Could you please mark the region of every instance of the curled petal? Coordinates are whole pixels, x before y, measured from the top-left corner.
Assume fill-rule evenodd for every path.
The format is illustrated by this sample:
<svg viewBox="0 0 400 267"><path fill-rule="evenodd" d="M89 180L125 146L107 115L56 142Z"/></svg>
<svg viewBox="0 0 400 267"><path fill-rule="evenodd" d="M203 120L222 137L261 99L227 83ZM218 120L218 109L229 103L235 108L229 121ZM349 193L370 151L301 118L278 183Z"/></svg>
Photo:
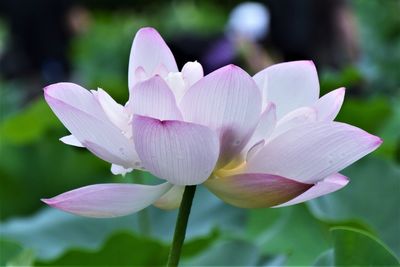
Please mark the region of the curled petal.
<svg viewBox="0 0 400 267"><path fill-rule="evenodd" d="M247 163L247 172L251 173L256 172L269 173L285 177L307 183L315 183L343 169L364 156L373 151L382 143L381 139L358 128L344 123L332 122L316 122L303 125L292 129L280 135L268 143L253 157Z"/></svg>
<svg viewBox="0 0 400 267"><path fill-rule="evenodd" d="M181 113L176 104L175 96L174 95L166 83L160 76L155 76L142 82L135 85L131 93L129 102L128 107L132 112L134 114L152 117L162 120L181 120L182 116Z"/></svg>
<svg viewBox="0 0 400 267"><path fill-rule="evenodd" d="M199 184L203 182L208 178L215 166L219 153L219 143L218 138L214 131L204 126L180 121L161 121L153 118L141 116L135 116L133 119L134 139L136 148L144 168L150 171L151 173L176 185L190 185Z"/></svg>
<svg viewBox="0 0 400 267"><path fill-rule="evenodd" d="M294 62L289 62L273 65L261 71L254 76L254 79L259 87L263 94L263 100L264 106L269 100L275 103L277 107L277 115L278 119L294 109L304 106L311 106L319 98L319 86L318 75L315 66L312 61L292 61Z"/></svg>
<svg viewBox="0 0 400 267"><path fill-rule="evenodd" d="M178 70L173 54L158 32L154 28L146 27L148 28L143 28L138 31L135 36L130 53L128 80L130 91L136 83L142 79L140 78L144 72L149 78L156 74L161 74L161 68L165 68L167 72L177 72ZM137 68L142 68L141 75L137 75Z"/></svg>
<svg viewBox="0 0 400 267"><path fill-rule="evenodd" d="M345 88L343 87L338 89L337 89L326 94L318 100L316 102L313 107L316 109L319 121L328 120L333 121L339 112L344 100L345 92Z"/></svg>
<svg viewBox="0 0 400 267"><path fill-rule="evenodd" d="M305 192L302 194L289 201L274 207L283 207L293 205L307 201L339 190L348 184L349 181L348 178L338 173L336 173L318 182Z"/></svg>
<svg viewBox="0 0 400 267"><path fill-rule="evenodd" d="M313 185L302 183L279 176L269 174L255 173L248 173L218 178L210 179L205 182L206 187L224 201L232 205L243 208L262 208L275 206L288 201L307 191Z"/></svg>
<svg viewBox="0 0 400 267"><path fill-rule="evenodd" d="M42 199L43 202L55 208L74 214L87 217L102 218L108 218L128 215L138 211L150 205L169 190L173 186L167 183L165 183L154 186L134 184L100 184L87 186L70 191L49 199Z"/></svg>
<svg viewBox="0 0 400 267"><path fill-rule="evenodd" d="M250 76L244 71L238 67L233 65L229 65L221 68L206 76L193 85L187 92L180 103L180 106L185 120L203 125L217 131L220 137L221 153L218 165L223 166L231 160L243 149L255 128L258 122L261 111L261 102L260 93L256 85Z"/></svg>
<svg viewBox="0 0 400 267"><path fill-rule="evenodd" d="M185 187L183 186L179 186L175 185L165 194L152 205L156 206L158 208L168 210L176 209L180 206L184 191Z"/></svg>

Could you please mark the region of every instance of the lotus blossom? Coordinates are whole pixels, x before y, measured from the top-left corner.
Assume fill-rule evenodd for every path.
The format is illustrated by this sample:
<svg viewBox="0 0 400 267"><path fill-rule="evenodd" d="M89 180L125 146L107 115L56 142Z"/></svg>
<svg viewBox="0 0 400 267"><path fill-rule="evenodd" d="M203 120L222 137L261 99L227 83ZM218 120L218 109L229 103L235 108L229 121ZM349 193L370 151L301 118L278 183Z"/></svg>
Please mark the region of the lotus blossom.
<svg viewBox="0 0 400 267"><path fill-rule="evenodd" d="M299 61L283 63L268 67L252 77L239 67L232 65L225 66L205 76L199 62L187 62L179 72L173 55L161 36L153 28L142 28L137 33L133 41L130 57L128 77L129 87L129 101L124 105L117 104L103 89L87 90L73 83L57 83L44 88L45 99L53 111L72 135L61 138L62 142L70 145L84 147L100 158L112 164L111 171L115 174L124 174L135 169L147 171L165 181L158 185L126 184L99 184L82 187L42 201L51 206L75 214L92 217L112 217L126 215L140 210L152 204L160 208L171 209L179 207L184 186L202 184L224 201L238 207L247 208L288 206L309 200L342 189L348 182L348 178L338 172L374 150L382 143L381 139L358 128L347 124L333 121L340 109L344 99L345 89L339 88L319 98L319 83L316 69L312 61Z"/></svg>

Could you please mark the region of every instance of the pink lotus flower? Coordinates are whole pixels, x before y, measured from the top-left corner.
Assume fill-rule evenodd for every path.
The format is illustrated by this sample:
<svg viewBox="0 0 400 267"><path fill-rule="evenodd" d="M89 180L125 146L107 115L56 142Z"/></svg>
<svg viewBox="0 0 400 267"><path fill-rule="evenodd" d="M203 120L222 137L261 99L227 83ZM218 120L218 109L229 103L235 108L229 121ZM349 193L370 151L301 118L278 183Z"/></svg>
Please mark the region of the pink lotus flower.
<svg viewBox="0 0 400 267"><path fill-rule="evenodd" d="M244 208L285 206L300 203L333 192L345 186L349 181L339 171L376 149L382 143L381 139L351 125L332 121L338 113L344 98L345 88L337 89L319 98L319 83L316 69L312 61L300 61L278 64L267 68L252 77L239 67L232 65L225 66L204 77L201 64L190 61L179 71L172 53L156 30L143 27L135 36L131 51L129 67L129 100L124 106L117 103L102 89L89 91L73 83L57 83L44 88L45 98L53 111L72 134L60 139L65 143L86 148L100 158L111 163L113 174L125 173L137 168L147 171L167 182L155 186L132 184L102 184L86 186L43 201L51 206L79 215L94 217L110 217L127 215L153 204L158 207L167 209L179 207L184 186L202 184L227 203Z"/></svg>

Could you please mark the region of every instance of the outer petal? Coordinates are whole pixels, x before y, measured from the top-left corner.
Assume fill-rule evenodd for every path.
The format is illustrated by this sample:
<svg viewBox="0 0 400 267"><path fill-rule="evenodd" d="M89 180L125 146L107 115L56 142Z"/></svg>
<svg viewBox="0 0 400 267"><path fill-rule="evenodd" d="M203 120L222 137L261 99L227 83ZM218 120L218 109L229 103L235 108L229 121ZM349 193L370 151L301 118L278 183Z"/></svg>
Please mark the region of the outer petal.
<svg viewBox="0 0 400 267"><path fill-rule="evenodd" d="M263 103L270 101L275 103L277 107L277 113L278 119L285 115L287 113L299 107L312 105L319 98L319 86L318 75L315 66L312 61L294 61L273 65L261 71L254 76L254 79L263 93Z"/></svg>
<svg viewBox="0 0 400 267"><path fill-rule="evenodd" d="M219 153L219 143L218 138L215 132L204 126L180 121L162 121L148 117L140 116L135 116L133 120L134 135L135 145L139 156L142 161L144 168L148 170L155 175L176 185L190 185L199 184L205 181L214 169Z"/></svg>
<svg viewBox="0 0 400 267"><path fill-rule="evenodd" d="M132 166L134 162L138 160L134 147L133 142L125 137L120 130L115 125L110 122L93 95L81 87L73 85L56 84L45 88L45 96L46 100L53 111L66 127L78 141L99 157L106 161L127 167Z"/></svg>
<svg viewBox="0 0 400 267"><path fill-rule="evenodd" d="M154 186L134 184L101 184L86 186L64 193L50 199L42 199L43 202L55 208L74 214L88 217L105 218L124 216L138 211L154 203L157 199L168 191L173 186L167 183L165 183Z"/></svg>
<svg viewBox="0 0 400 267"><path fill-rule="evenodd" d="M313 107L317 110L318 118L318 120L323 121L325 120L330 121L334 120L337 115L339 112L344 100L345 92L345 88L343 87L341 88L340 88L330 92L322 97L318 100L316 102Z"/></svg>
<svg viewBox="0 0 400 267"><path fill-rule="evenodd" d="M134 87L130 96L128 107L132 112L134 114L152 117L162 120L181 120L182 116L181 113L176 104L175 97L174 95L166 83L162 78L158 76L154 76L154 77L140 83L139 83Z"/></svg>
<svg viewBox="0 0 400 267"><path fill-rule="evenodd" d="M186 120L208 126L219 133L221 144L221 155L219 161L220 166L225 165L244 148L258 122L261 111L261 98L260 93L255 83L247 73L238 67L230 65L219 69L208 75L196 83L187 91L180 104L183 115Z"/></svg>
<svg viewBox="0 0 400 267"><path fill-rule="evenodd" d="M147 74L149 78L156 74L162 74L158 71L161 65L169 72L177 72L178 70L173 54L165 42L160 35L155 29L147 27L140 29L136 34L132 46L130 54L128 80L130 90L138 82L136 70L140 67L145 71L140 72Z"/></svg>
<svg viewBox="0 0 400 267"><path fill-rule="evenodd" d="M319 197L336 191L342 188L347 185L349 181L348 178L338 173L336 173L320 181L313 186L308 190L302 194L287 202L274 207L281 207L293 205L300 203Z"/></svg>
<svg viewBox="0 0 400 267"><path fill-rule="evenodd" d="M185 186L179 186L175 185L164 195L153 204L155 206L161 209L169 210L178 208L180 206L184 191Z"/></svg>
<svg viewBox="0 0 400 267"><path fill-rule="evenodd" d="M277 124L273 132L270 137L270 139L272 139L293 128L295 128L308 123L315 122L317 119L317 114L315 109L310 107L304 107L293 110L280 119Z"/></svg>
<svg viewBox="0 0 400 267"><path fill-rule="evenodd" d="M306 183L314 183L341 170L374 150L382 143L381 139L366 132L358 128L347 124L335 122L318 122L308 124L289 130L268 143L253 157L247 163L247 172L251 173L256 172L263 172L278 175Z"/></svg>
<svg viewBox="0 0 400 267"><path fill-rule="evenodd" d="M68 145L79 147L84 147L84 145L80 143L78 139L76 139L73 135L69 135L67 136L61 137L59 140L64 143Z"/></svg>
<svg viewBox="0 0 400 267"><path fill-rule="evenodd" d="M286 202L303 193L313 185L298 182L282 177L270 174L254 173L249 173L206 180L205 184L208 189L226 202L232 205L243 208L252 208L271 207Z"/></svg>

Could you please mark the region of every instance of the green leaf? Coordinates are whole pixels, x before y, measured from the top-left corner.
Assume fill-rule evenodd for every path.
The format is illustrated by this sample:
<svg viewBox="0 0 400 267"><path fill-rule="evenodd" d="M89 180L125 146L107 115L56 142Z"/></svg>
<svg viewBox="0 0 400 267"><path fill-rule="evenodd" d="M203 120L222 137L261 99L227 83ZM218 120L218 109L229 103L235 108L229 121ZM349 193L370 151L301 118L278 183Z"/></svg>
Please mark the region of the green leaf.
<svg viewBox="0 0 400 267"><path fill-rule="evenodd" d="M347 97L336 120L344 122L361 128L369 132L373 133L377 133L385 124L389 120L393 113L391 106L389 101L385 98L359 99L355 98Z"/></svg>
<svg viewBox="0 0 400 267"><path fill-rule="evenodd" d="M249 241L253 240L257 245L261 247L262 252L269 254L285 254L287 257L286 265L310 265L319 254L329 248L331 243L328 229L329 225L322 221L316 220L303 204L295 206L277 209L264 209L250 210L250 217L248 227Z"/></svg>
<svg viewBox="0 0 400 267"><path fill-rule="evenodd" d="M40 261L36 262L36 265L45 266L60 266L65 265L70 266L74 266L78 265L83 266L123 266L127 265L134 266L153 266L164 265L166 262L168 254L168 246L163 244L158 241L144 237L134 235L128 232L118 233L111 236L100 249L94 251L79 249L74 249L67 252L59 258L53 261Z"/></svg>
<svg viewBox="0 0 400 267"><path fill-rule="evenodd" d="M22 249L24 248L20 245L14 242L0 238L0 266L9 266L7 267L15 266L30 266L33 262L34 258L34 254L32 250L26 249Z"/></svg>
<svg viewBox="0 0 400 267"><path fill-rule="evenodd" d="M356 229L341 227L332 228L334 239L334 256L335 266L388 266L399 266L400 263L393 253L379 240L375 237L366 232Z"/></svg>
<svg viewBox="0 0 400 267"><path fill-rule="evenodd" d="M400 213L398 207L400 200L399 188L400 182L400 167L387 160L369 156L371 157L364 158L342 172L352 180L343 190L314 200L307 203L314 215L321 219L334 221L345 220L360 220L367 224L379 237L395 251L397 255L400 255L400 244L399 239L400 231L399 227L400 223Z"/></svg>
<svg viewBox="0 0 400 267"><path fill-rule="evenodd" d="M55 128L61 126L61 123L57 122L55 116L51 114L51 111L44 99L40 98L32 103L26 108L15 114L9 117L3 122L0 125L0 141L16 144L26 144L37 140L51 127Z"/></svg>

